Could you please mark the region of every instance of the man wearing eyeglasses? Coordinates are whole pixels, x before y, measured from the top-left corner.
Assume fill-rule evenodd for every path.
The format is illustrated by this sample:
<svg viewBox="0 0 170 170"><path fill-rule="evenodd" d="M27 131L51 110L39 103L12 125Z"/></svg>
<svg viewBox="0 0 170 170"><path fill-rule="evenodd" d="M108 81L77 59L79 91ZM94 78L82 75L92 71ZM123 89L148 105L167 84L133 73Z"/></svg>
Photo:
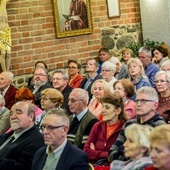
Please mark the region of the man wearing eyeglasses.
<svg viewBox="0 0 170 170"><path fill-rule="evenodd" d="M0 169L3 170L10 170L14 169L21 170L30 170L31 168L31 164L35 153L40 147L44 146L43 136L42 136L37 128L34 124L35 116L34 105L22 101L13 105L11 109L11 114L10 119L11 127L12 131L3 135L0 136Z"/></svg>
<svg viewBox="0 0 170 170"><path fill-rule="evenodd" d="M87 140L89 134L93 126L99 120L88 110L87 105L89 100L88 93L88 92L83 89L79 88L74 88L76 89L73 89L69 96L69 101L68 103L70 111L74 114L70 116L69 115L70 123L70 128L68 132L68 140L70 140L73 144L82 149L84 145Z"/></svg>
<svg viewBox="0 0 170 170"><path fill-rule="evenodd" d="M41 126L43 133L45 143L47 147L40 148L36 153L33 160L32 166L32 170L75 170L73 169L80 170L88 170L88 157L83 151L76 147L67 140L67 133L69 129L69 119L65 111L60 109L53 109L49 111L48 111L44 118L44 121L42 126Z"/></svg>
<svg viewBox="0 0 170 170"><path fill-rule="evenodd" d="M153 127L160 125L165 123L164 119L156 113L156 110L158 106L158 96L156 91L154 88L145 86L146 87L142 87L136 91L136 101L135 99L136 106L137 118L135 119L130 120L125 123L124 127L120 133L116 141L112 146L109 151L109 160L110 162L116 159L121 160L123 160L128 159L123 156L124 149L123 144L124 144L126 140L125 136L124 131L126 127L133 123L137 123L143 125L149 125Z"/></svg>
<svg viewBox="0 0 170 170"><path fill-rule="evenodd" d="M41 108L40 99L40 95L41 91L47 88L52 88L52 86L48 81L48 72L45 68L41 68L39 67L35 70L33 78L33 86L32 86L29 88L33 93L35 97L35 104L39 107Z"/></svg>

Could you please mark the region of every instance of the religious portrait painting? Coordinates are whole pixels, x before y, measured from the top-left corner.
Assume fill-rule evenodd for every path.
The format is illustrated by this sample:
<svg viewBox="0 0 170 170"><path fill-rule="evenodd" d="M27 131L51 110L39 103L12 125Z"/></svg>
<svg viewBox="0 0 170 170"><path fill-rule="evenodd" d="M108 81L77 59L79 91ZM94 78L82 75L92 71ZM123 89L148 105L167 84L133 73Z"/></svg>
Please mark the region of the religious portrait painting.
<svg viewBox="0 0 170 170"><path fill-rule="evenodd" d="M88 34L92 33L93 29L92 23L91 4L90 0L53 0L54 14L55 23L56 31L56 37L59 38L73 36Z"/></svg>

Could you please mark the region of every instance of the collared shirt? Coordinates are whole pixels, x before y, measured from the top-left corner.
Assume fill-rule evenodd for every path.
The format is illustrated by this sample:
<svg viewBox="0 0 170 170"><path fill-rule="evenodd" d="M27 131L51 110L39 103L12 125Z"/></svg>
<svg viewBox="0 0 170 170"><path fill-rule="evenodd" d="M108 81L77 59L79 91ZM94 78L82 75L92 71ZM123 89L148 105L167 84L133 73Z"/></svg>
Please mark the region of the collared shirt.
<svg viewBox="0 0 170 170"><path fill-rule="evenodd" d="M7 86L3 91L2 94L4 97L6 93L10 86L11 85Z"/></svg>
<svg viewBox="0 0 170 170"><path fill-rule="evenodd" d="M55 170L59 161L61 155L66 145L67 141L67 139L65 139L65 141L56 149L52 152L50 152L50 148L51 147L47 146L46 153L48 155L46 161L44 165L43 170Z"/></svg>
<svg viewBox="0 0 170 170"><path fill-rule="evenodd" d="M84 115L85 115L88 110L88 108L85 109L77 115L78 120L80 121ZM76 116L74 113L73 118Z"/></svg>
<svg viewBox="0 0 170 170"><path fill-rule="evenodd" d="M39 86L38 87L34 85L33 95L34 94L35 94L41 86L47 83L48 82L45 82L43 83Z"/></svg>
<svg viewBox="0 0 170 170"><path fill-rule="evenodd" d="M0 110L0 115L7 109L4 105Z"/></svg>
<svg viewBox="0 0 170 170"><path fill-rule="evenodd" d="M84 85L83 89L86 90L87 90L88 87L97 75L97 74L91 78L88 78L87 76L87 80L85 84Z"/></svg>

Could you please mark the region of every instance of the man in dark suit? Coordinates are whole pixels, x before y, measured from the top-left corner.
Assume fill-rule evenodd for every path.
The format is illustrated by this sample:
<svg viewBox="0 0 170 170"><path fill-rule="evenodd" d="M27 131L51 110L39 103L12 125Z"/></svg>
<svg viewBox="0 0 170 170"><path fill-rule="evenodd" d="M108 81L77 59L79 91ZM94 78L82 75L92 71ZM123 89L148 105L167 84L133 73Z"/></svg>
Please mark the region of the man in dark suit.
<svg viewBox="0 0 170 170"><path fill-rule="evenodd" d="M10 120L12 131L4 135L0 135L0 169L3 170L10 170L14 169L21 170L30 170L33 157L37 149L38 149L43 146L44 146L43 136L42 136L37 128L34 124L35 116L34 106L31 104L26 103L28 102L19 102L15 104L14 104L11 109L11 115Z"/></svg>
<svg viewBox="0 0 170 170"><path fill-rule="evenodd" d="M71 114L71 113L69 109L68 103L68 99L69 95L72 90L72 88L68 85L69 79L69 77L67 73L61 70L58 70L54 72L52 78L52 84L54 88L58 90L62 93L64 97L64 101L61 107L61 108L66 109L67 112L70 116Z"/></svg>
<svg viewBox="0 0 170 170"><path fill-rule="evenodd" d="M47 88L52 88L52 86L49 82L48 77L48 73L47 69L38 67L35 71L34 73L33 80L33 85L30 87L29 88L33 93L35 97L35 104L39 107L41 108L40 101L41 91L42 91Z"/></svg>
<svg viewBox="0 0 170 170"><path fill-rule="evenodd" d="M68 139L69 140L78 147L82 149L83 149L84 145L87 140L89 134L93 126L98 120L95 115L94 115L88 110L87 106L89 98L88 95L87 91L83 90L85 89L78 88L74 88L76 89L73 89L69 96L69 103L68 103L70 110L73 114L74 115L69 116L70 122L70 128L67 135Z"/></svg>
<svg viewBox="0 0 170 170"><path fill-rule="evenodd" d="M101 79L102 78L101 76L97 74L97 71L99 67L98 61L97 63L95 59L89 59L87 62L85 72L86 70L87 76L84 80L83 78L83 80L80 87L87 91L88 91L89 97L89 101L91 100L92 96L91 89L92 85L97 79Z"/></svg>
<svg viewBox="0 0 170 170"><path fill-rule="evenodd" d="M88 170L88 156L81 150L72 144L68 141L67 140L67 134L69 127L69 119L65 111L60 109L53 109L49 111L48 111L44 118L44 121L42 126L41 127L43 132L45 144L48 146L46 147L40 148L36 153L33 160L32 166L32 170L40 170L45 169L49 170L53 169L58 170Z"/></svg>
<svg viewBox="0 0 170 170"><path fill-rule="evenodd" d="M15 96L16 92L18 89L16 88L11 84L13 79L13 73L8 71L5 71L1 73L0 76L0 93L4 96L5 100L5 107L6 107L10 110L12 106L15 102Z"/></svg>

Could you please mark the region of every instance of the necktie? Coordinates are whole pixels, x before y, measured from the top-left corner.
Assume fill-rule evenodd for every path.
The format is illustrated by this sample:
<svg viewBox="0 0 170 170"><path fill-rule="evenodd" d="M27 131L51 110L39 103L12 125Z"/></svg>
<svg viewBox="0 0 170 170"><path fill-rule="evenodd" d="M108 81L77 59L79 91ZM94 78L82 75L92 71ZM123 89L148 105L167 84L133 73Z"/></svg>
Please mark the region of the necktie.
<svg viewBox="0 0 170 170"><path fill-rule="evenodd" d="M78 116L75 116L72 121L70 125L70 129L72 129L76 126L79 121L77 117Z"/></svg>
<svg viewBox="0 0 170 170"><path fill-rule="evenodd" d="M0 147L0 149L1 149L7 145L7 144L12 143L12 142L15 138L13 135L9 137Z"/></svg>

